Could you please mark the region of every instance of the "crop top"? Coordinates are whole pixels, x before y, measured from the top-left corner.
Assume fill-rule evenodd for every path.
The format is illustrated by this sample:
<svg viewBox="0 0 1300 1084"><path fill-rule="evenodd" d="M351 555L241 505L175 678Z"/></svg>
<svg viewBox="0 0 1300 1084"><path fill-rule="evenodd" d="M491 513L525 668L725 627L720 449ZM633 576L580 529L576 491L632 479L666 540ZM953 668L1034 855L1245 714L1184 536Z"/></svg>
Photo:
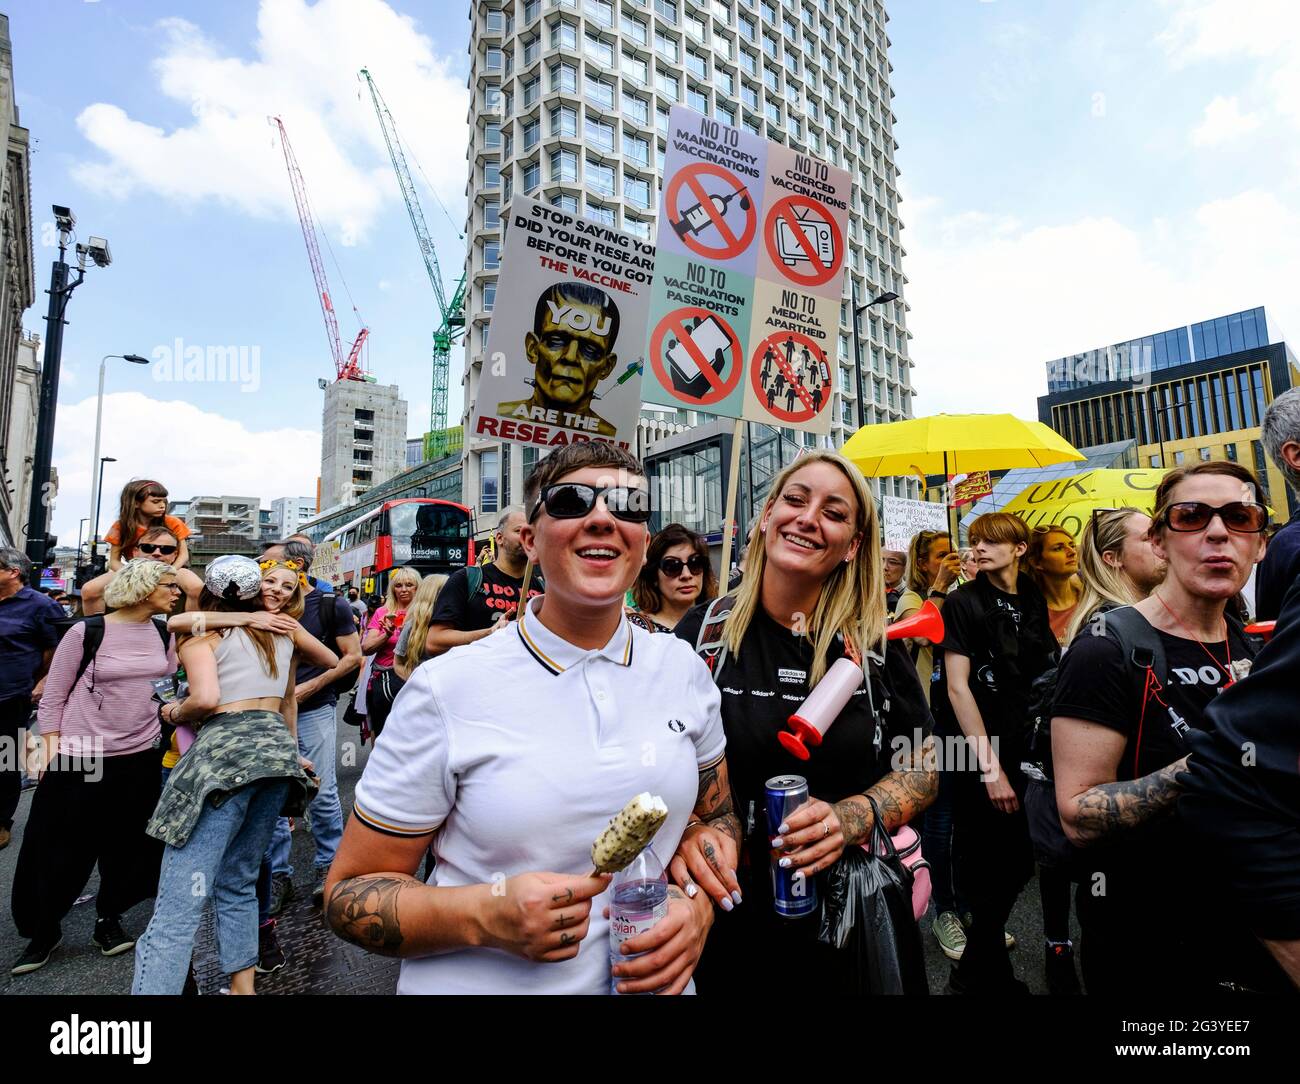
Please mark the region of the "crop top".
<svg viewBox="0 0 1300 1084"><path fill-rule="evenodd" d="M263 658L255 643L243 627L230 628L218 641L214 651L217 663L221 702L226 703L262 697L284 697L288 685L289 675L288 671L294 648L292 637L282 634L272 634L278 674L273 677L267 672Z"/></svg>

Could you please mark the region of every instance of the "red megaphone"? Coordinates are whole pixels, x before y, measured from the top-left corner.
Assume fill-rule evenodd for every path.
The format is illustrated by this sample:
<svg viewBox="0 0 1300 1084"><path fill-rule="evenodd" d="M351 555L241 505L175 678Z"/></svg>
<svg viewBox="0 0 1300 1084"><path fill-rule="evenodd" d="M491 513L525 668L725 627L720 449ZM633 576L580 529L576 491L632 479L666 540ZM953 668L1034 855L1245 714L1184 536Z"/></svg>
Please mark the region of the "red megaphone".
<svg viewBox="0 0 1300 1084"><path fill-rule="evenodd" d="M1245 632L1248 634L1260 635L1266 642L1270 640L1275 630L1276 621L1266 621L1250 624L1245 627Z"/></svg>
<svg viewBox="0 0 1300 1084"><path fill-rule="evenodd" d="M944 634L944 625L941 611L933 601L926 601L919 611L912 616L888 626L886 638L892 640L907 638L923 638L937 644L942 641Z"/></svg>

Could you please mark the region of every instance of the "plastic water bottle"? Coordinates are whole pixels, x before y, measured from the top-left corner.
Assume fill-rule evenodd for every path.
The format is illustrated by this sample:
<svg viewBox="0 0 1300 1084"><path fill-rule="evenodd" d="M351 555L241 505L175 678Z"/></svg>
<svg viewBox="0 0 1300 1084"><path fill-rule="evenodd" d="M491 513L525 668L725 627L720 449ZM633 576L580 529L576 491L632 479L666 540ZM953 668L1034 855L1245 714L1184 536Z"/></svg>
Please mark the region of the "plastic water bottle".
<svg viewBox="0 0 1300 1084"><path fill-rule="evenodd" d="M624 942L649 930L666 917L668 909L668 882L663 868L652 848L646 847L629 866L615 874L611 883L610 926L611 993L617 994L617 983L624 980L612 974L612 966L618 962L634 959L636 955L624 955L620 950Z"/></svg>

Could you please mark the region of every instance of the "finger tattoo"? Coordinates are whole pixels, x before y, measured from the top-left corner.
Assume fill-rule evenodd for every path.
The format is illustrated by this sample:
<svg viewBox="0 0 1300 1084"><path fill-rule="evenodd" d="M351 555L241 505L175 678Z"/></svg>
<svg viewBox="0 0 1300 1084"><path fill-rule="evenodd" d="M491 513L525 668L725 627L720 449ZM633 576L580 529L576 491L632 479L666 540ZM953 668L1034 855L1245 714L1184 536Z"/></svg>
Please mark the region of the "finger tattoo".
<svg viewBox="0 0 1300 1084"><path fill-rule="evenodd" d="M560 944L563 948L574 943L576 939L573 935L563 931L560 938Z"/></svg>
<svg viewBox="0 0 1300 1084"><path fill-rule="evenodd" d="M561 893L559 893L552 896L553 902L562 902L567 903L572 902L574 893L571 887L566 889Z"/></svg>

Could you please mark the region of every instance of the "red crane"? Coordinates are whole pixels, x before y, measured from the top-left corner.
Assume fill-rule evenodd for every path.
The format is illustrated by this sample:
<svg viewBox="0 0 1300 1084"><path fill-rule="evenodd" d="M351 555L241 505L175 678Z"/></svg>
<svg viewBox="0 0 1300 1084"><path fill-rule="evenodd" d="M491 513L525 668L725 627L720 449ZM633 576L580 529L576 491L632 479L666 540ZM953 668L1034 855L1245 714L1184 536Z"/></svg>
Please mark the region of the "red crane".
<svg viewBox="0 0 1300 1084"><path fill-rule="evenodd" d="M345 357L337 320L330 296L329 285L317 241L316 230L310 209L304 180L282 121L279 117L269 117L269 122L279 130L282 148L316 288L325 322L328 340L335 366L337 381L350 380L361 381L366 379L360 361L361 350L368 337L368 328L363 325Z"/></svg>

